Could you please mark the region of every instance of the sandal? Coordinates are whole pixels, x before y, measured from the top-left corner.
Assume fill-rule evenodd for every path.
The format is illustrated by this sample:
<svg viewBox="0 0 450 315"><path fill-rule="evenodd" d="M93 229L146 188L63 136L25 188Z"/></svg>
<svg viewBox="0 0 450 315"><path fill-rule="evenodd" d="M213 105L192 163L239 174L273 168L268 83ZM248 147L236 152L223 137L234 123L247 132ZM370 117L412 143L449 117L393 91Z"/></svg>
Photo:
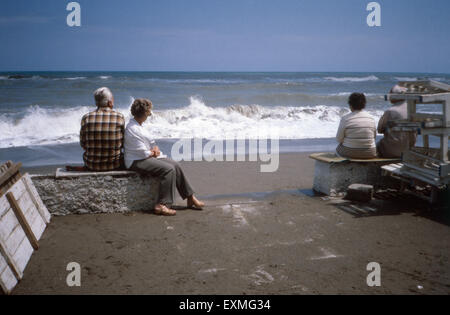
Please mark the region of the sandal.
<svg viewBox="0 0 450 315"><path fill-rule="evenodd" d="M157 215L169 216L173 216L176 215L176 211L172 209L171 209L164 205L160 205L159 207L155 207L154 209L154 213Z"/></svg>
<svg viewBox="0 0 450 315"><path fill-rule="evenodd" d="M197 200L198 205L196 205L195 206L194 201L192 201L188 200L187 203L187 208L197 210L202 210L205 205L206 204L202 202Z"/></svg>

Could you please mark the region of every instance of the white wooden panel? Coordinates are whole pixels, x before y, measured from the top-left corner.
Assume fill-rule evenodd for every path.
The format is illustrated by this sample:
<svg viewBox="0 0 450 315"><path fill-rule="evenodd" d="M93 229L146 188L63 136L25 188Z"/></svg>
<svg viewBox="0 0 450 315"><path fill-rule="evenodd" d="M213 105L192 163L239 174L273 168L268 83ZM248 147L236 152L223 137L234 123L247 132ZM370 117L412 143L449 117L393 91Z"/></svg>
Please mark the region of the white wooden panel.
<svg viewBox="0 0 450 315"><path fill-rule="evenodd" d="M26 236L24 231L20 225L13 230L13 231L10 236L6 239L5 244L7 251L14 256L14 255L24 238L28 239Z"/></svg>
<svg viewBox="0 0 450 315"><path fill-rule="evenodd" d="M0 253L0 274L4 272L3 271L7 268L8 268L8 265L6 261Z"/></svg>
<svg viewBox="0 0 450 315"><path fill-rule="evenodd" d="M37 203L37 207L40 213L44 220L48 225L49 221L50 223L51 215L46 207L42 201L28 173L26 173L22 178L28 191L30 192L34 202Z"/></svg>
<svg viewBox="0 0 450 315"><path fill-rule="evenodd" d="M33 206L37 212L36 206L33 203L28 192L27 192L23 194L20 199L16 199L19 206L23 213L25 217L28 217L29 213L27 213L34 210L30 208Z"/></svg>
<svg viewBox="0 0 450 315"><path fill-rule="evenodd" d="M14 274L18 276L17 277L19 280L21 278L23 274L17 266L12 256L13 255L9 253L7 249L4 241L0 238L0 256L1 256L7 261L9 266L11 266L11 268L14 268Z"/></svg>
<svg viewBox="0 0 450 315"><path fill-rule="evenodd" d="M8 212L0 219L0 236L3 240L7 240L10 235L14 229L15 228L19 225L19 223L12 209L10 208Z"/></svg>
<svg viewBox="0 0 450 315"><path fill-rule="evenodd" d="M33 252L33 248L8 201L5 195L0 198L0 284L2 290L6 293L10 293L17 283L17 279L21 279L26 266L30 259ZM40 239L46 227L46 224L50 222L51 216L46 207L43 203L32 182L29 174L25 174L24 177L13 185L8 191L12 193L18 204L36 239ZM11 263L8 265L6 258Z"/></svg>
<svg viewBox="0 0 450 315"><path fill-rule="evenodd" d="M33 252L33 249L29 240L25 237L21 243L20 244L16 252L13 257L14 260L19 269L23 272L24 271L27 264L30 259Z"/></svg>
<svg viewBox="0 0 450 315"><path fill-rule="evenodd" d="M0 255L0 285L5 294L9 294L17 284L18 281L10 268L7 264L6 260L4 259L2 255Z"/></svg>
<svg viewBox="0 0 450 315"><path fill-rule="evenodd" d="M32 231L38 241L41 237L46 227L46 224L40 214L35 207L34 209L32 218L28 221Z"/></svg>
<svg viewBox="0 0 450 315"><path fill-rule="evenodd" d="M9 204L9 203L5 195L0 198L0 219L8 209L10 207Z"/></svg>
<svg viewBox="0 0 450 315"><path fill-rule="evenodd" d="M17 284L17 280L15 276L12 271L7 264L6 260L0 255L0 285L4 293L9 294L12 290Z"/></svg>
<svg viewBox="0 0 450 315"><path fill-rule="evenodd" d="M21 180L18 180L13 186L9 188L8 192L11 192L16 200L19 200L26 191L26 187L25 186Z"/></svg>

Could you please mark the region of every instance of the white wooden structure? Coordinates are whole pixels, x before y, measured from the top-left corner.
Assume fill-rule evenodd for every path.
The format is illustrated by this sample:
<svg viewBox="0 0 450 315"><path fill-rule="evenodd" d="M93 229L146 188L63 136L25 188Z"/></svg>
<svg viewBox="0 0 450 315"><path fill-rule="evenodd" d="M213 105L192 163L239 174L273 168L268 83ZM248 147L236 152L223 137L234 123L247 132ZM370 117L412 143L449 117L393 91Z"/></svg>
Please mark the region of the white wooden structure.
<svg viewBox="0 0 450 315"><path fill-rule="evenodd" d="M447 189L450 182L450 174L449 151L448 142L450 134L450 85L435 81L429 80L427 81L413 81L399 82L398 84L407 90L403 93L399 93L386 95L386 100L403 100L407 102L408 110L408 119L404 121L395 121L388 127L396 131L415 132L423 138L423 147L414 146L403 154L402 159L402 163L398 163L382 167L385 173L406 181L413 180L433 186L436 189ZM441 113L424 113L419 111L419 104L435 104L440 107ZM429 136L440 137L440 144L439 148L430 148Z"/></svg>
<svg viewBox="0 0 450 315"><path fill-rule="evenodd" d="M26 266L34 250L37 250L39 246L38 241L41 237L47 225L50 221L50 214L40 198L28 174L21 176L17 171L14 175L14 184L7 190L0 193L0 286L5 293L9 294L22 277ZM3 172L3 176L7 172Z"/></svg>

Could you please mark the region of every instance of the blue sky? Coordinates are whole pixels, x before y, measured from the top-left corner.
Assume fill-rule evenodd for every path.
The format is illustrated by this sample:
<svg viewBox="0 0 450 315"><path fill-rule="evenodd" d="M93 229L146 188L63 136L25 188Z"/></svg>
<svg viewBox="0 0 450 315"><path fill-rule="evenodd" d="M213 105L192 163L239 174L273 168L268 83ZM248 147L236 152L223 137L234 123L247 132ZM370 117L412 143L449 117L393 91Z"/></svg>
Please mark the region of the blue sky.
<svg viewBox="0 0 450 315"><path fill-rule="evenodd" d="M382 13L382 26L370 28L366 23L368 0L127 0L80 0L82 27L69 28L66 23L66 5L71 1L59 0L0 0L0 71L90 70L132 71L266 71L425 72L450 73L450 18L450 0L390 0L380 1Z"/></svg>

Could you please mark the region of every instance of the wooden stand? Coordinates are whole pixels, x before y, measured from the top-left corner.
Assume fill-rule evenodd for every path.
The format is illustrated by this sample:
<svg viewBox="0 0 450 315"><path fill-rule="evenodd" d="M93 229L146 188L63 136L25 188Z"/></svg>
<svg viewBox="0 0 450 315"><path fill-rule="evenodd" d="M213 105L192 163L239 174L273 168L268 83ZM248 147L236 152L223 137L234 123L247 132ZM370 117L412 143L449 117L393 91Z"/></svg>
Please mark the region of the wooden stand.
<svg viewBox="0 0 450 315"><path fill-rule="evenodd" d="M434 81L410 81L406 82L399 82L399 85L406 88L407 92L400 94L390 94L386 96L386 100L403 100L407 102L408 114L408 119L404 121L395 121L390 127L393 131L414 132L423 137L423 147L414 146L403 154L401 164L391 165L383 167L384 172L404 179L405 181L412 180L418 181L431 186L435 189L446 189L450 183L450 172L449 151L448 142L450 134L450 85ZM418 112L418 104L437 104L441 106L442 113L438 114L424 113ZM441 138L439 148L430 148L429 135Z"/></svg>

